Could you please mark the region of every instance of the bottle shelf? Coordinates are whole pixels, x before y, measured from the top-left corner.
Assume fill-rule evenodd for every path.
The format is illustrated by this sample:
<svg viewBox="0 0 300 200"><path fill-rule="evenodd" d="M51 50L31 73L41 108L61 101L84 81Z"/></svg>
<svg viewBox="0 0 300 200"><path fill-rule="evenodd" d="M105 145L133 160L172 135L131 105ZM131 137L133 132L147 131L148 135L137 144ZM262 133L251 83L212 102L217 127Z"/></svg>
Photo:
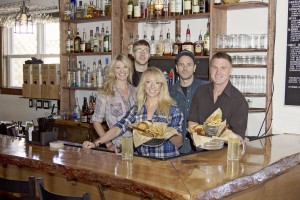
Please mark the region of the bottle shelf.
<svg viewBox="0 0 300 200"><path fill-rule="evenodd" d="M62 53L63 56L87 56L102 55L112 55L112 52L83 52L81 53Z"/></svg>
<svg viewBox="0 0 300 200"><path fill-rule="evenodd" d="M249 108L249 113L253 113L266 112L266 109L264 108Z"/></svg>
<svg viewBox="0 0 300 200"><path fill-rule="evenodd" d="M176 56L151 56L150 59L155 60L168 60L170 59L173 60L171 59L175 60L176 58ZM209 56L195 56L196 59L209 59Z"/></svg>
<svg viewBox="0 0 300 200"><path fill-rule="evenodd" d="M168 16L168 20L173 21L173 20L177 20L194 19L205 18L209 18L210 14L209 12L205 12L207 13L202 13L186 15L172 16ZM123 21L128 22L139 23L148 21L145 19L147 18L134 18L132 19L126 19ZM166 18L163 17L159 18L159 20L166 20L164 19Z"/></svg>
<svg viewBox="0 0 300 200"><path fill-rule="evenodd" d="M253 64L233 64L233 66L232 64L233 68L267 68L267 65Z"/></svg>
<svg viewBox="0 0 300 200"><path fill-rule="evenodd" d="M249 48L213 48L212 50L215 52L225 52L232 53L247 52L267 52L267 49L250 48Z"/></svg>
<svg viewBox="0 0 300 200"><path fill-rule="evenodd" d="M100 88L96 87L62 87L63 89L74 90L97 90Z"/></svg>
<svg viewBox="0 0 300 200"><path fill-rule="evenodd" d="M244 93L242 94L246 97L266 97L266 93Z"/></svg>
<svg viewBox="0 0 300 200"><path fill-rule="evenodd" d="M254 2L246 2L234 3L226 4L214 5L214 8L218 9L229 10L243 9L260 8L268 7L268 3L264 2L258 2L252 1Z"/></svg>
<svg viewBox="0 0 300 200"><path fill-rule="evenodd" d="M101 17L87 18L74 19L68 20L64 20L63 18L62 22L69 23L87 23L94 22L105 21L109 21L111 20L111 16L99 16Z"/></svg>

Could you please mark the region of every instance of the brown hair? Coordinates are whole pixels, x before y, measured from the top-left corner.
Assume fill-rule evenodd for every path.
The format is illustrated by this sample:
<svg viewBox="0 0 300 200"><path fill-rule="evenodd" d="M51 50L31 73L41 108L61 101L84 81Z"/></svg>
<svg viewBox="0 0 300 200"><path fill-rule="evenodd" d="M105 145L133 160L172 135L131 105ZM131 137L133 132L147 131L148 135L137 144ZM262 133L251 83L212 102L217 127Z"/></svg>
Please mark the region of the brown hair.
<svg viewBox="0 0 300 200"><path fill-rule="evenodd" d="M146 40L142 39L142 40L135 41L133 45L133 49L137 46L147 46L150 50L150 45L149 44Z"/></svg>
<svg viewBox="0 0 300 200"><path fill-rule="evenodd" d="M213 60L216 59L223 59L227 60L230 64L232 67L232 60L230 55L224 52L217 52L217 53L213 55L211 60L210 62L211 64Z"/></svg>

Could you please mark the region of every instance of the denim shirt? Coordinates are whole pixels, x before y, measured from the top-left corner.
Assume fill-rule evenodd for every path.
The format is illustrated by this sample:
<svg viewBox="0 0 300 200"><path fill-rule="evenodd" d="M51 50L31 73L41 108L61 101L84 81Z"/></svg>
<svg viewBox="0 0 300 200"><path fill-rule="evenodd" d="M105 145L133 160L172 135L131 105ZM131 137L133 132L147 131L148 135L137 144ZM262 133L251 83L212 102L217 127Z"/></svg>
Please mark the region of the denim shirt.
<svg viewBox="0 0 300 200"><path fill-rule="evenodd" d="M190 107L192 100L194 94L198 86L209 83L209 81L207 81L199 79L194 78L194 79L191 85L187 87L187 96L185 96L179 83L179 81L175 84L169 89L170 95L177 102L177 106L183 114L184 118L182 125L182 130L183 144L181 148L180 149L180 153L189 153L191 150L191 142L189 138L187 136L188 132L186 130L188 126L187 119L188 116L190 111Z"/></svg>

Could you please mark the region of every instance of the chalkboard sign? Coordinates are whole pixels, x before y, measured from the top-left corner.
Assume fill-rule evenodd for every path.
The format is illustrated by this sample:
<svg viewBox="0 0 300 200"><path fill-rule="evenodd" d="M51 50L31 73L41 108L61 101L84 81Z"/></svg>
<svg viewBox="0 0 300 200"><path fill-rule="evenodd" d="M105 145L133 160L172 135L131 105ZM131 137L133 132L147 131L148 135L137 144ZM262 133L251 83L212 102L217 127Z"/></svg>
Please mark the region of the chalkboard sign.
<svg viewBox="0 0 300 200"><path fill-rule="evenodd" d="M286 73L285 96L285 105L300 105L300 0L289 0L288 13L288 19L287 42Z"/></svg>

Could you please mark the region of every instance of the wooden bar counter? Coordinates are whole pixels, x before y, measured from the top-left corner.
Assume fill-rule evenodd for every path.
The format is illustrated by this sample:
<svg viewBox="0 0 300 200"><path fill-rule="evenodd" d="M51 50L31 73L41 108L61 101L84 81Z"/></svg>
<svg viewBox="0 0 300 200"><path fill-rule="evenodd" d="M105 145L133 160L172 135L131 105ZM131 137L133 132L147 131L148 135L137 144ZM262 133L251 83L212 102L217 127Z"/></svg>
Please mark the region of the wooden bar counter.
<svg viewBox="0 0 300 200"><path fill-rule="evenodd" d="M227 162L226 157L227 146L220 150L201 152L164 161L134 156L133 162L122 161L121 157L109 152L84 149L65 145L63 149L58 150L52 149L48 146L41 146L30 144L26 144L24 139L0 135L0 177L27 179L30 174L36 177L43 177L46 187L57 194L62 192L68 195L80 195L84 192L89 192L92 199L100 199L98 185L105 186L110 196L121 192L124 197L106 197L106 199L140 199L140 197L148 197L152 199L258 199L299 199L300 195L300 135L292 134L283 134L247 142L247 152L239 162Z"/></svg>

